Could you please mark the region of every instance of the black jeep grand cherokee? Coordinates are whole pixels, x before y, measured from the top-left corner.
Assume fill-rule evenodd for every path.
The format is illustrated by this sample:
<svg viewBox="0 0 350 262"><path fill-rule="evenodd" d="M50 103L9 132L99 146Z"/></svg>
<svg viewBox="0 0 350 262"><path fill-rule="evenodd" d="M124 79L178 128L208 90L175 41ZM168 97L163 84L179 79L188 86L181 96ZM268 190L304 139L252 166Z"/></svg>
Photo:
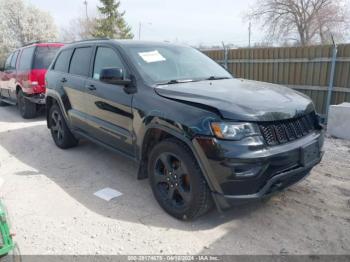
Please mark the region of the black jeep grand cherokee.
<svg viewBox="0 0 350 262"><path fill-rule="evenodd" d="M96 40L75 43L64 47L57 56L47 74L47 122L56 145L61 148L76 146L79 138L86 138L131 158L139 163L138 179L148 178L156 199L165 211L179 219L194 219L209 210L213 203L220 209L224 209L235 203L262 198L287 187L305 178L322 158L323 132L310 99L299 93L282 86L233 78L228 72L206 56L193 48L173 44L129 41Z"/></svg>

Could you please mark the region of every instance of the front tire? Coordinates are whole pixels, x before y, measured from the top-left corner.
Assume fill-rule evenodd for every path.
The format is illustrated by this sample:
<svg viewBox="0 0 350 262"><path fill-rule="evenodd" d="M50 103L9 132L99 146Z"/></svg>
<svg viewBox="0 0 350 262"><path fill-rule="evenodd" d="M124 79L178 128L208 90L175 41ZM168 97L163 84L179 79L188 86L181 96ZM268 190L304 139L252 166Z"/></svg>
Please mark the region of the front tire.
<svg viewBox="0 0 350 262"><path fill-rule="evenodd" d="M153 193L160 206L169 214L174 217L181 220L192 220L208 212L212 206L212 201L209 189L196 160L188 147L180 141L175 139L168 139L161 142L154 147L150 154L148 166L148 171L150 183Z"/></svg>
<svg viewBox="0 0 350 262"><path fill-rule="evenodd" d="M77 146L78 144L78 140L77 140L69 129L67 125L59 107L55 103L50 109L49 113L50 129L52 137L55 143L58 147L62 149L66 149Z"/></svg>
<svg viewBox="0 0 350 262"><path fill-rule="evenodd" d="M19 110L21 115L24 119L31 119L35 117L36 115L36 104L31 102L27 99L26 98L22 90L19 90L17 97L18 105Z"/></svg>

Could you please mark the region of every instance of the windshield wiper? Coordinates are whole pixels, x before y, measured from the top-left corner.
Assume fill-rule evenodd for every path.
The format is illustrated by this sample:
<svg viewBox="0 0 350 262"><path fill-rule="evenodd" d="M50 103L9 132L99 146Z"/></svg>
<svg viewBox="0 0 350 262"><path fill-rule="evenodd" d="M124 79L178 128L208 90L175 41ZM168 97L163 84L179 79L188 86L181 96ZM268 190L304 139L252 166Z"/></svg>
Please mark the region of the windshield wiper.
<svg viewBox="0 0 350 262"><path fill-rule="evenodd" d="M217 80L230 79L230 77L222 77L214 76L211 76L205 80Z"/></svg>
<svg viewBox="0 0 350 262"><path fill-rule="evenodd" d="M157 85L167 85L176 84L183 83L194 82L194 80L190 79L186 80L172 80L165 82L161 83L157 83Z"/></svg>
<svg viewBox="0 0 350 262"><path fill-rule="evenodd" d="M230 77L221 77L215 76L211 76L205 79L201 79L193 80L195 79L179 80L170 80L165 82L159 83L156 84L158 85L167 85L183 83L195 82L206 81L204 80L209 80L213 81L214 80L231 79Z"/></svg>

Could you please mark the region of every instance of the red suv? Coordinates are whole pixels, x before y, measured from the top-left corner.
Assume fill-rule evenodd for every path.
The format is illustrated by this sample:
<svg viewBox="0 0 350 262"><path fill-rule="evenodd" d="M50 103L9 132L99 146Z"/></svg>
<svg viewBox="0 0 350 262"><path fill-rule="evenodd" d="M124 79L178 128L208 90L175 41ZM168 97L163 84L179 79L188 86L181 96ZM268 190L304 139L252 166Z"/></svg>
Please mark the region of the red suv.
<svg viewBox="0 0 350 262"><path fill-rule="evenodd" d="M35 118L39 105L45 104L45 77L47 69L58 51L64 45L60 43L35 43L23 47L15 51L10 54L0 72L0 106L8 104L18 105L19 111L23 118Z"/></svg>

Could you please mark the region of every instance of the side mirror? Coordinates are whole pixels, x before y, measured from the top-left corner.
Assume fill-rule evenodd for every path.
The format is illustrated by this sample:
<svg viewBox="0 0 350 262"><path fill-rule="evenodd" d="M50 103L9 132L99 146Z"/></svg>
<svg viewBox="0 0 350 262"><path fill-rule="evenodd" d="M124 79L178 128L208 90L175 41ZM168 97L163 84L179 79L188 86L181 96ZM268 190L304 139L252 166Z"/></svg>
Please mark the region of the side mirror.
<svg viewBox="0 0 350 262"><path fill-rule="evenodd" d="M122 68L105 68L101 70L100 75L100 81L105 83L117 85L123 85L125 86L130 84L131 82L131 80L129 79L125 79L124 76L124 72Z"/></svg>

